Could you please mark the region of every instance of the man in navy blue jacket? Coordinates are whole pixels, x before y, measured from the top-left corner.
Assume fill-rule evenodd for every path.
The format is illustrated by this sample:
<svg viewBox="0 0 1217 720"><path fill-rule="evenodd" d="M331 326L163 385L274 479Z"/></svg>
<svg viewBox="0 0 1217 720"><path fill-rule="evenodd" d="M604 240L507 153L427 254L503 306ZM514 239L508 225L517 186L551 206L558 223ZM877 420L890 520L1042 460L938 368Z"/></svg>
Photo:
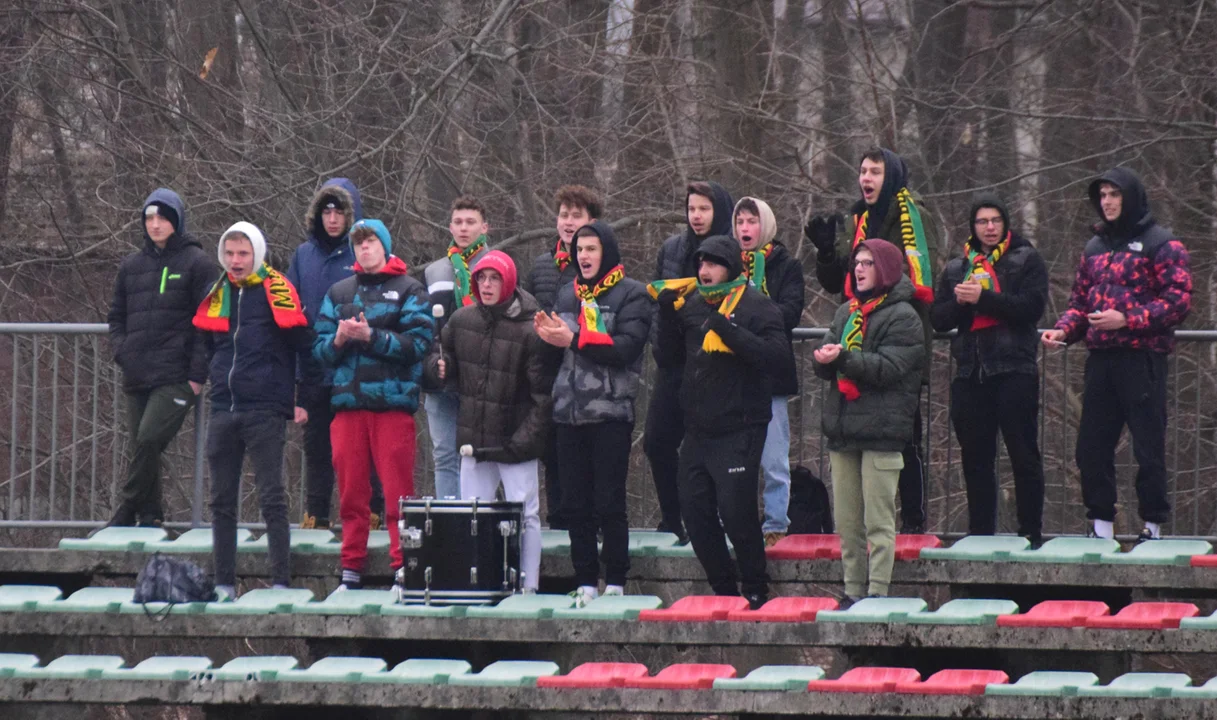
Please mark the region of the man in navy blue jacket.
<svg viewBox="0 0 1217 720"><path fill-rule="evenodd" d="M295 363L297 355L311 350L313 334L296 290L288 280L265 262L266 244L263 234L251 223L239 222L230 227L219 240L218 255L225 272L199 306L192 323L205 334L210 354L211 409L207 445L212 478L213 543L216 589L234 598L238 490L246 451L254 467L256 488L267 531L272 580L276 587L287 587L290 580L287 505L282 472L286 422L308 423L307 411L295 406Z"/></svg>
<svg viewBox="0 0 1217 720"><path fill-rule="evenodd" d="M315 193L305 216L307 240L297 248L287 272L287 279L299 291L310 326L314 325L327 292L334 284L354 274L355 255L348 240L349 229L363 217L361 197L354 183L346 178L331 178ZM330 435L333 413L330 407L330 389L333 384L332 371L324 370L308 353L300 357L297 369L300 391L299 404L309 414L310 422L304 427L304 445L306 469L306 507L301 524L301 528L327 528L335 480ZM371 524L374 530L379 528L384 506L383 491L374 473L372 479Z"/></svg>

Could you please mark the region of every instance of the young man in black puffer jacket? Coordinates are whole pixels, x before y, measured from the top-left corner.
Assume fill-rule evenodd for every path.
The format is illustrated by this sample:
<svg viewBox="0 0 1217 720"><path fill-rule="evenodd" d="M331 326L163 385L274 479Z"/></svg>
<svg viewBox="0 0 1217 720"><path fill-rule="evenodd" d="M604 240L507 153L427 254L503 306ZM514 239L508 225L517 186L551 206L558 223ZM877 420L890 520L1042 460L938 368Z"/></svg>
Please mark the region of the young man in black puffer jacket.
<svg viewBox="0 0 1217 720"><path fill-rule="evenodd" d="M1039 340L1036 324L1042 316L1047 302L1048 272L1039 251L1011 229L1006 207L994 193L978 195L971 208L971 232L962 256L951 261L942 274L931 311L932 326L939 332L959 331L951 345L958 372L952 384L951 417L960 444L968 501L970 535L992 535L997 531L998 483L995 471L997 433L1001 430L1014 472L1018 532L1037 546L1041 541L1044 480L1042 459L1038 445L1039 376L1037 363Z"/></svg>

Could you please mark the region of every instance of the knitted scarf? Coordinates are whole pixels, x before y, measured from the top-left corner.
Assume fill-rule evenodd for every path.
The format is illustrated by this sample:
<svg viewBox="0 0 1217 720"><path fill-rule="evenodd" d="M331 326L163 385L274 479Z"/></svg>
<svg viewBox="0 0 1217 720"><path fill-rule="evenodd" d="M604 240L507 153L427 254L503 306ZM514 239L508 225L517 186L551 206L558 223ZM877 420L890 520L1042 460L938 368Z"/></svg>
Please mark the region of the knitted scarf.
<svg viewBox="0 0 1217 720"><path fill-rule="evenodd" d="M964 281L975 278L984 290L990 290L995 293L1001 293L1000 284L994 266L999 259L1008 251L1013 234L1008 231L1004 239L989 252L977 252L969 243L967 247L966 262L967 271L964 277ZM971 326L971 330L975 331L999 325L1000 321L992 316L979 314L974 314Z"/></svg>
<svg viewBox="0 0 1217 720"><path fill-rule="evenodd" d="M486 247L486 235L480 235L477 239L467 247L462 249L454 242L450 244L447 254L453 266L456 280L455 296L458 307L473 305L475 301L471 289L471 276L469 260Z"/></svg>
<svg viewBox="0 0 1217 720"><path fill-rule="evenodd" d="M753 285L765 295L769 297L766 272L766 261L775 246L770 242L757 250L753 251L745 250L741 252L744 268L743 273ZM760 279L758 284L757 277Z"/></svg>
<svg viewBox="0 0 1217 720"><path fill-rule="evenodd" d="M560 273L565 271L571 260L571 255L566 244L559 238L558 242L553 254L554 261Z"/></svg>
<svg viewBox="0 0 1217 720"><path fill-rule="evenodd" d="M607 272L592 288L576 281L575 286L575 294L581 302L581 311L578 318L579 332L578 348L582 349L589 345L613 345L612 337L608 333L597 303L596 298L620 282L625 277L624 266L619 264Z"/></svg>
<svg viewBox="0 0 1217 720"><path fill-rule="evenodd" d="M193 319L193 325L201 330L213 332L228 332L233 288L252 287L266 283L266 291L273 318L277 326L282 329L308 326L308 321L303 312L303 305L296 290L283 275L264 263L258 270L241 281L235 281L226 273L219 278L199 306Z"/></svg>
<svg viewBox="0 0 1217 720"><path fill-rule="evenodd" d="M910 278L915 286L914 298L927 305L933 302L931 258L929 253L919 209L907 188L902 188L895 196L900 216L901 239ZM855 234L852 246L856 248L860 243L868 238L868 229L869 209L856 219ZM845 293L847 298L853 299L852 275L847 275Z"/></svg>
<svg viewBox="0 0 1217 720"><path fill-rule="evenodd" d="M682 308L688 295L697 290L705 301L712 305L717 305L719 314L730 317L748 287L748 279L742 273L736 279L716 285L700 285L697 278L680 278L656 281L649 284L647 288L649 295L655 300L662 291L670 289L680 294L674 308ZM703 352L717 352L732 353L717 333L711 330L707 332L703 339L702 348Z"/></svg>
<svg viewBox="0 0 1217 720"><path fill-rule="evenodd" d="M870 299L864 302L855 298L850 301L850 314L844 326L840 342L842 346L842 352L860 351L868 322L871 313L886 300L888 295L884 294ZM860 397L860 391L855 382L838 372L837 377L838 388L847 401L852 402Z"/></svg>

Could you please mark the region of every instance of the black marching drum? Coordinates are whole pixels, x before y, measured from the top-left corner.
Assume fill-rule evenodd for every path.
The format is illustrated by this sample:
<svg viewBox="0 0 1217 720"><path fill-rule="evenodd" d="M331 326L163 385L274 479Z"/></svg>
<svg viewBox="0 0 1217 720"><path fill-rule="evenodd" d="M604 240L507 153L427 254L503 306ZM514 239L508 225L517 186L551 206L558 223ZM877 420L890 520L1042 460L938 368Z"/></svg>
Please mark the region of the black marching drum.
<svg viewBox="0 0 1217 720"><path fill-rule="evenodd" d="M523 524L523 502L427 498L401 498L399 528L404 564L398 574L395 592L400 603L436 605L490 605L515 593L522 587L523 581L520 565Z"/></svg>

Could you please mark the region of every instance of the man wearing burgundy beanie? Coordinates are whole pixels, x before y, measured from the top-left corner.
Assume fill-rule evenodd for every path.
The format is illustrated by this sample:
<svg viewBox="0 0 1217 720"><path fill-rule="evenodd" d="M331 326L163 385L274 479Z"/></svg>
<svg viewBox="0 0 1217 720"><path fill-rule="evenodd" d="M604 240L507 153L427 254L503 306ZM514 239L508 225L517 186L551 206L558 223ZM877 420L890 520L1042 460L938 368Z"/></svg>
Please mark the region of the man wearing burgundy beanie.
<svg viewBox="0 0 1217 720"><path fill-rule="evenodd" d="M521 549L524 592L535 592L538 587L541 545L539 509L539 460L544 450L552 412L553 377L543 356L549 351L534 330L533 317L541 309L533 296L517 286L517 270L511 258L500 250L485 253L472 269L472 292L477 303L457 309L441 332L441 343L429 356L425 367L431 382L459 395L456 439L461 451L460 488L462 499L493 500L501 483L506 500L524 503L524 530Z"/></svg>

